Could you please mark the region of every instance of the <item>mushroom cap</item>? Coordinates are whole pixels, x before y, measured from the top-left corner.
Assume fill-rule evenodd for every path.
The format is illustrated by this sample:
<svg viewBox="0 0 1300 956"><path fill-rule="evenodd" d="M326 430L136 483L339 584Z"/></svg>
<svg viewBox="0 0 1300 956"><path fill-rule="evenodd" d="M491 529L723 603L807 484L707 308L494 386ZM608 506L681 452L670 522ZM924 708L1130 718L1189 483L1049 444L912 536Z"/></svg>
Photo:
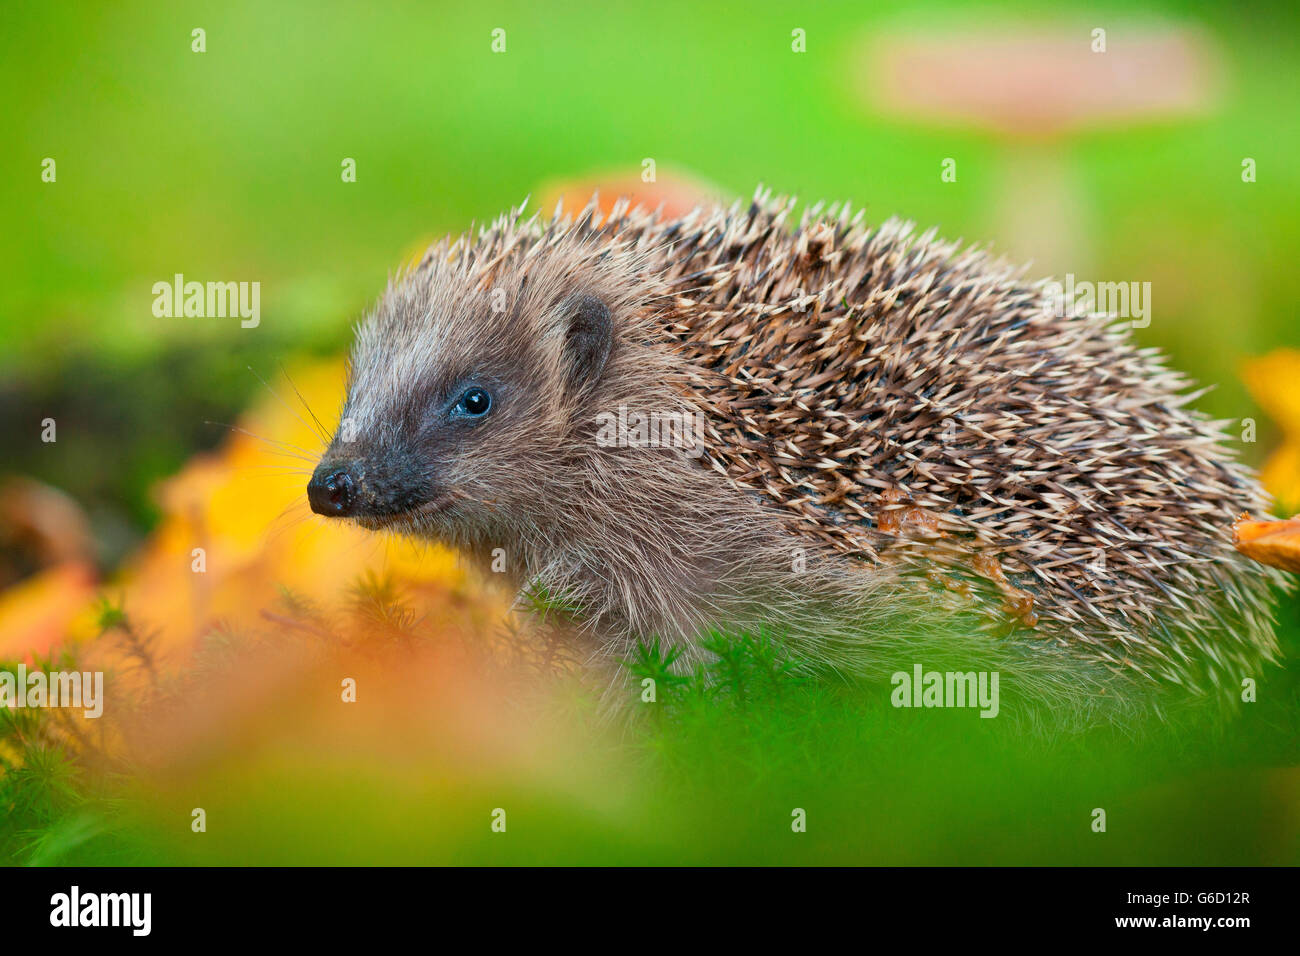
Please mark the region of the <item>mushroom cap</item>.
<svg viewBox="0 0 1300 956"><path fill-rule="evenodd" d="M1105 52L1093 52L1093 28L980 29L946 36L911 34L878 35L869 42L862 79L868 99L884 114L978 128L1006 135L1055 137L1077 130L1181 118L1205 112L1213 102L1220 70L1212 47L1200 33L1181 27L1123 27L1107 27Z"/></svg>

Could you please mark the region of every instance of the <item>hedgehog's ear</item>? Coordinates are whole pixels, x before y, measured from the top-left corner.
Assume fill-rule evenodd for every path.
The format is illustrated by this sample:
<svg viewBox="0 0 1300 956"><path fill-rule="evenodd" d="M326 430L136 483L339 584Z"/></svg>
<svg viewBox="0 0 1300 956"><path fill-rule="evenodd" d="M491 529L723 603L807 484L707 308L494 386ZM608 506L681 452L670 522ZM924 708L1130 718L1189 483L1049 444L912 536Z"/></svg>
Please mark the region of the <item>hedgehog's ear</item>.
<svg viewBox="0 0 1300 956"><path fill-rule="evenodd" d="M611 352L613 341L613 325L610 311L603 301L591 294L580 294L565 301L562 307L564 368L569 394L577 394L599 380Z"/></svg>

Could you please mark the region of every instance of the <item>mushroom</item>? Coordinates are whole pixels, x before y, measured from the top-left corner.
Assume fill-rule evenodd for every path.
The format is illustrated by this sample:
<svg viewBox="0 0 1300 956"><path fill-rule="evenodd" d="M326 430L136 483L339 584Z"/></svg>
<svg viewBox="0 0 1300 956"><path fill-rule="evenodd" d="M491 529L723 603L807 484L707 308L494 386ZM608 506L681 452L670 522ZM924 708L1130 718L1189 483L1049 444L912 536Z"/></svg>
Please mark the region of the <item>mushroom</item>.
<svg viewBox="0 0 1300 956"><path fill-rule="evenodd" d="M1175 26L1099 24L1095 27L989 28L943 36L879 33L870 41L861 78L865 93L878 112L906 120L977 129L1008 143L998 175L999 232L1018 259L1032 255L1041 271L1056 272L1078 267L1086 251L1078 242L1088 222L1068 159L1068 148L1083 133L1181 119L1206 112L1214 102L1220 72L1213 49L1198 32Z"/></svg>

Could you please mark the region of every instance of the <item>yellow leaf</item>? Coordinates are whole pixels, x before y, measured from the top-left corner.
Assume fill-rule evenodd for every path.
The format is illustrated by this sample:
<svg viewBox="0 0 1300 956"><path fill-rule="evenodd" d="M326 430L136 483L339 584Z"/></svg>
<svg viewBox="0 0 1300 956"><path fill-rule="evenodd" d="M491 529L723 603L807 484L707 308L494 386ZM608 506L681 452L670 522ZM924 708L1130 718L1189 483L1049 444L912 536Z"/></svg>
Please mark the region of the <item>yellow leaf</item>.
<svg viewBox="0 0 1300 956"><path fill-rule="evenodd" d="M1281 445L1267 460L1261 470L1261 481L1287 513L1300 509L1300 349L1278 349L1264 356L1247 362L1243 369L1242 378L1251 394L1268 415L1277 423L1283 434Z"/></svg>

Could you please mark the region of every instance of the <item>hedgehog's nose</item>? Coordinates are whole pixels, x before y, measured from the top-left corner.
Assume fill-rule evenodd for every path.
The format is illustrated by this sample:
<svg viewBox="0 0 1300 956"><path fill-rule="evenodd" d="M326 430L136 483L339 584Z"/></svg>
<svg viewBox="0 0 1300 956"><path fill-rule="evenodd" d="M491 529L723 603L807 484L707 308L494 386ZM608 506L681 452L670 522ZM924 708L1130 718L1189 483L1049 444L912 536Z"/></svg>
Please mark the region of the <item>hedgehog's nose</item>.
<svg viewBox="0 0 1300 956"><path fill-rule="evenodd" d="M345 516L351 513L356 501L356 489L354 480L347 470L333 465L328 467L322 466L316 470L308 484L308 497L312 511L318 514L333 517Z"/></svg>

